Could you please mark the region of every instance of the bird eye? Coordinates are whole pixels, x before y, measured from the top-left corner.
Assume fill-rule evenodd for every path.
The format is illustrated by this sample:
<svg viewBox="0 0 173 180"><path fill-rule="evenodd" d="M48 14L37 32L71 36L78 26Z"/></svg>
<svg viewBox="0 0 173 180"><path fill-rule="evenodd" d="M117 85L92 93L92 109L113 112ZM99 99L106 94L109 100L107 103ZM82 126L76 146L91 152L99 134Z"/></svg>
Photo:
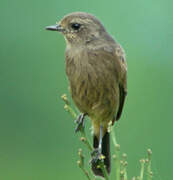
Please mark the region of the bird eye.
<svg viewBox="0 0 173 180"><path fill-rule="evenodd" d="M71 25L72 29L76 30L80 30L78 29L82 26L81 25L77 23L74 23Z"/></svg>

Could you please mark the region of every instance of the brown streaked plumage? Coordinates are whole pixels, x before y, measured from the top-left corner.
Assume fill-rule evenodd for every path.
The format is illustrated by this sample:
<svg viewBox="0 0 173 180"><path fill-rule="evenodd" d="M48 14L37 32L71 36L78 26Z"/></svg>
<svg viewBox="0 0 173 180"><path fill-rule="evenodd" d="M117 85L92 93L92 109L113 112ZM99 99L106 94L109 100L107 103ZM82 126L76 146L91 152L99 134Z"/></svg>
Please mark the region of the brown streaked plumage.
<svg viewBox="0 0 173 180"><path fill-rule="evenodd" d="M109 173L110 171L110 159L109 134L107 130L109 122L113 123L120 118L122 111L127 91L127 67L124 52L122 48L106 31L104 27L98 19L88 13L76 12L67 15L56 25L47 27L48 30L56 30L62 32L65 38L67 46L66 49L66 72L70 85L70 89L73 101L81 112L89 116L91 120L94 132L94 140L93 144L94 148L98 148L105 157L104 162ZM93 161L92 166L93 172L97 175L103 176L102 170L96 167L96 161Z"/></svg>

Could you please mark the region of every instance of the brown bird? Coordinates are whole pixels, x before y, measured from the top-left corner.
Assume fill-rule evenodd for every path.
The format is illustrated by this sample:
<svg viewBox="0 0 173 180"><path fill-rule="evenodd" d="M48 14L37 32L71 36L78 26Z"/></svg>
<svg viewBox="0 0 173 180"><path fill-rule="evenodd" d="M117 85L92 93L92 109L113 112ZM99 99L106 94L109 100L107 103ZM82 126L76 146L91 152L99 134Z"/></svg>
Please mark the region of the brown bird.
<svg viewBox="0 0 173 180"><path fill-rule="evenodd" d="M112 121L112 124L120 118L122 111L127 91L127 67L125 58L125 54L122 48L107 32L102 24L97 18L90 14L82 12L75 12L65 16L58 24L46 27L47 30L58 31L64 35L66 42L66 73L69 81L72 98L74 102L82 114L77 118L78 126L76 130L78 132L80 124L83 124L84 118L87 114L90 118L92 123L94 135L93 136L93 146L95 150L94 156L91 162L93 171L95 175L104 176L100 168L98 168L97 164L102 154L104 157L104 163L109 174L110 172L110 144L108 128L108 124Z"/></svg>

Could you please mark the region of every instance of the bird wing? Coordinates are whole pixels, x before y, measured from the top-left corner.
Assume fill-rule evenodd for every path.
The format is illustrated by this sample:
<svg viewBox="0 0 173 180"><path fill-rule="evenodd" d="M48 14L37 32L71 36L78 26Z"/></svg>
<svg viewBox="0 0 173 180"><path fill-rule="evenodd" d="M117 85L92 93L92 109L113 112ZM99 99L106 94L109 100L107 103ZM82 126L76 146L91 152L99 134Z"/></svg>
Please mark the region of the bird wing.
<svg viewBox="0 0 173 180"><path fill-rule="evenodd" d="M118 62L120 66L118 67L120 67L119 82L119 108L115 119L113 122L113 124L116 119L117 122L120 119L122 112L125 100L127 93L127 66L126 61L125 54L121 46L120 45L116 45L118 46L115 49L115 56L117 57L116 59Z"/></svg>
<svg viewBox="0 0 173 180"><path fill-rule="evenodd" d="M119 120L121 116L125 100L125 99L127 92L127 67L125 55L123 48L118 44L116 44L113 48L110 46L104 46L100 48L97 47L96 48L98 48L98 52L95 48L92 52L93 52L97 55L101 56L100 60L105 60L103 59L114 61L114 67L112 67L112 63L111 63L106 66L110 65L109 67L110 69L113 68L116 75L118 79L119 93L119 107L116 116L112 122L113 125L114 123L114 122Z"/></svg>

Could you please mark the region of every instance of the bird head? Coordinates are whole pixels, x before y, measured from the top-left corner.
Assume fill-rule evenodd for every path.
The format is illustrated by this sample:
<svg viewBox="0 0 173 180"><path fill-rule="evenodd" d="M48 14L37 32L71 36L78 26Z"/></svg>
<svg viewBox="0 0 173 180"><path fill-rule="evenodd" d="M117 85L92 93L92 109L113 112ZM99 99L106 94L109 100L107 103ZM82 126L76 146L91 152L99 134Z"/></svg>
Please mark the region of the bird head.
<svg viewBox="0 0 173 180"><path fill-rule="evenodd" d="M97 18L90 14L82 12L75 12L67 15L55 25L51 26L47 26L46 29L48 30L61 32L64 36L68 44L77 45L83 45L92 41L100 39L106 34L107 34L105 28Z"/></svg>

